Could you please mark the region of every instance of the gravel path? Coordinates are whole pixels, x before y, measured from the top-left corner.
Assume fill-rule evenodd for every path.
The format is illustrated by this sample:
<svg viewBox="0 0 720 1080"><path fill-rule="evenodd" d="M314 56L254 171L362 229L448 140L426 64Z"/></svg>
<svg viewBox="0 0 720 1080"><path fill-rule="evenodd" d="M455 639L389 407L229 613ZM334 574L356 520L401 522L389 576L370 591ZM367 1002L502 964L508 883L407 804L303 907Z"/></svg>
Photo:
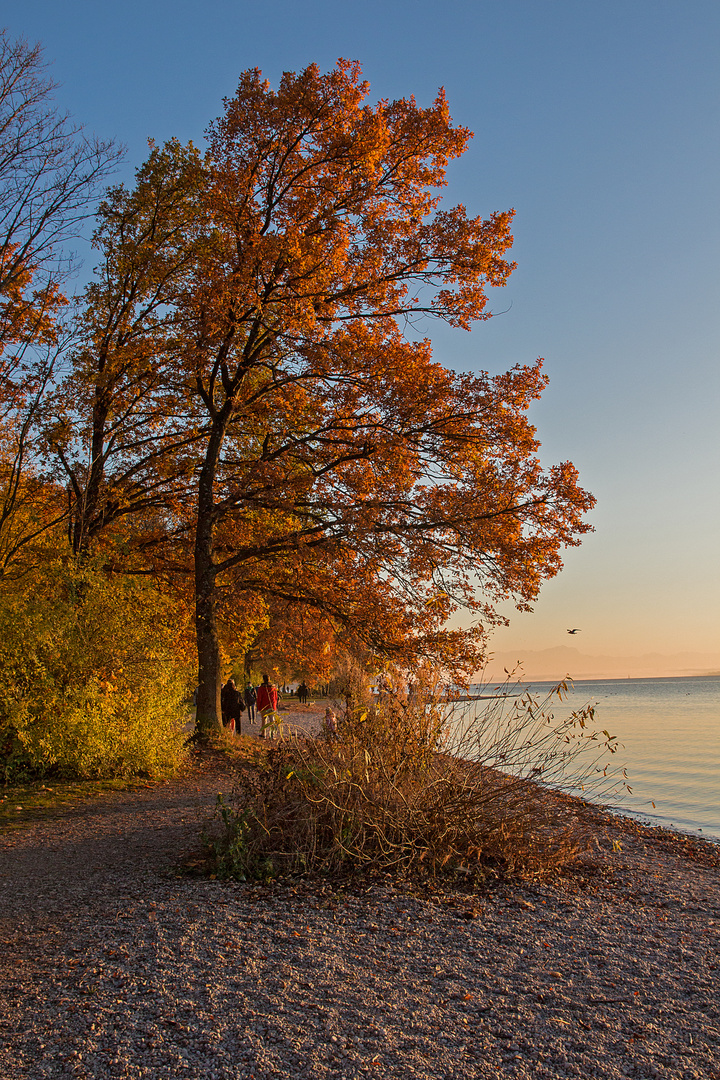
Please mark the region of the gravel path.
<svg viewBox="0 0 720 1080"><path fill-rule="evenodd" d="M53 1077L208 1078L474 1078L696 1078L720 1080L720 849L590 812L600 843L589 864L556 884L496 888L482 896L397 890L386 880L343 890L321 885L265 888L175 877L177 860L197 843L199 819L230 779L212 763L183 781L111 796L0 835L0 1075L6 1080Z"/></svg>

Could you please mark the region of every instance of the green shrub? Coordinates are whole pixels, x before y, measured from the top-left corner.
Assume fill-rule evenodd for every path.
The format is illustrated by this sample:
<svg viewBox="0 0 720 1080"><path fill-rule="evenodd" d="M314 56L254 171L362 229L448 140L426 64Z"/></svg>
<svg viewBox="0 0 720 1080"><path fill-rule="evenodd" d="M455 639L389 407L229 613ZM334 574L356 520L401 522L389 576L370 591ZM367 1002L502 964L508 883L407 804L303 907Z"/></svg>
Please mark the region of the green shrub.
<svg viewBox="0 0 720 1080"><path fill-rule="evenodd" d="M185 737L183 725L187 718L181 699L187 694L189 666L182 644L184 615L176 613L168 599L144 580L108 575L95 567L57 561L21 589L6 587L0 595L0 750L6 780L25 772L91 778L146 774L151 776L177 769L182 757Z"/></svg>
<svg viewBox="0 0 720 1080"><path fill-rule="evenodd" d="M218 793L213 819L209 830L204 831L203 840L212 857L216 877L220 880L230 879L244 881L250 878L257 880L270 880L277 876L272 859L265 857L256 858L255 853L249 842L256 819L250 810L239 810L227 804L222 793ZM219 835L212 825L219 822L223 825Z"/></svg>

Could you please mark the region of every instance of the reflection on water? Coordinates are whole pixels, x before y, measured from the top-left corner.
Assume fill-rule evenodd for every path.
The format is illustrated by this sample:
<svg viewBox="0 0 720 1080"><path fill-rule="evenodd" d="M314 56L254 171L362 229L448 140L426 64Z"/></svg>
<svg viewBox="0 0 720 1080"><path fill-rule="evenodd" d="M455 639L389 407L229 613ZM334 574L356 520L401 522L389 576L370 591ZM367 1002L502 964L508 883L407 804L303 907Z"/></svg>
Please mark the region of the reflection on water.
<svg viewBox="0 0 720 1080"><path fill-rule="evenodd" d="M572 686L567 703L568 710L576 710L586 703L596 704L595 716L598 726L616 735L625 748L616 755L627 768L632 794L625 794L616 808L656 824L665 825L720 841L720 676L684 678L578 681ZM529 684L533 692L544 696L551 683ZM472 691L485 694L493 691L491 686L476 686ZM563 715L560 705L553 710L557 716Z"/></svg>

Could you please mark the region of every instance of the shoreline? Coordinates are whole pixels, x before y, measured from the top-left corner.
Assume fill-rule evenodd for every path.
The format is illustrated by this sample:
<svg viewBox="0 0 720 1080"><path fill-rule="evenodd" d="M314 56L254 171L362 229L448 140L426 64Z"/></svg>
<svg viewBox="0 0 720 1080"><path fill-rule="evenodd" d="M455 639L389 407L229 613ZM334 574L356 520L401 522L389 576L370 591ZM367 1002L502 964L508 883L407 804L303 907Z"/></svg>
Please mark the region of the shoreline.
<svg viewBox="0 0 720 1080"><path fill-rule="evenodd" d="M659 830L674 835L696 839L714 847L720 848L720 836L705 833L702 829L683 828L672 823L666 824L662 818L620 806L601 804L597 804L599 808L614 817L618 817L644 826L652 830Z"/></svg>

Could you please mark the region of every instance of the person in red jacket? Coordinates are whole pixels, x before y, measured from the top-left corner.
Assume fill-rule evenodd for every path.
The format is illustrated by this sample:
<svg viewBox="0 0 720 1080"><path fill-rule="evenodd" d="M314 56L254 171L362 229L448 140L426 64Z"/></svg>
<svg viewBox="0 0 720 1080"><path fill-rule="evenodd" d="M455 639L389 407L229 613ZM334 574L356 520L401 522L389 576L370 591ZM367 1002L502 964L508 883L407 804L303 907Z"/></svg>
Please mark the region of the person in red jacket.
<svg viewBox="0 0 720 1080"><path fill-rule="evenodd" d="M278 702L278 690L270 683L268 674L263 674L261 683L256 692L256 705L262 719L260 738L265 738L265 730L269 728L269 737L274 740L276 731L276 714Z"/></svg>

